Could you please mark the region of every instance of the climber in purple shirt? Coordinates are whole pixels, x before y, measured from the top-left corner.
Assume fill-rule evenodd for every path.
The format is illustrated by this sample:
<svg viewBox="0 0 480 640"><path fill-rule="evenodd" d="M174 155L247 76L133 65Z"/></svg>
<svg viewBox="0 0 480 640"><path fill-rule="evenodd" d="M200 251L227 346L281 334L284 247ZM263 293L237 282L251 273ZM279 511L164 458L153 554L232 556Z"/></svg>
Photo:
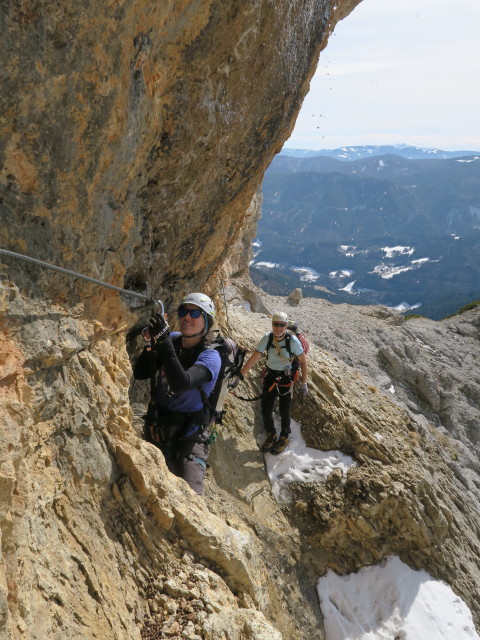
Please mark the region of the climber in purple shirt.
<svg viewBox="0 0 480 640"><path fill-rule="evenodd" d="M152 395L146 419L146 439L160 448L164 454L167 466L171 472L185 480L196 493L202 494L209 450L209 418L206 401L214 387L220 371L221 359L217 350L208 348L211 341L210 331L215 317L215 308L211 298L201 293L191 293L183 299L178 309L180 332L172 332L165 318L158 313L151 317L148 330L145 334L146 344L134 368L134 377L138 379L150 378Z"/></svg>

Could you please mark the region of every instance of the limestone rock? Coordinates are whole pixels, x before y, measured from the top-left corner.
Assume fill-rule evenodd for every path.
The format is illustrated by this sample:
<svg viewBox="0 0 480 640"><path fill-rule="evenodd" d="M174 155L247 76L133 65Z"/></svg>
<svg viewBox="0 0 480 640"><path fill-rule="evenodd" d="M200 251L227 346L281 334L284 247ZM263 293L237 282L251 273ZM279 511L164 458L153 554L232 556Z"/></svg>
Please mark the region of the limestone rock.
<svg viewBox="0 0 480 640"><path fill-rule="evenodd" d="M440 322L418 321L390 325L388 316L380 321L368 308L336 306L322 300L304 299L301 308L292 313L292 319L299 322L312 342L322 339L341 359L314 345L309 355L309 395L303 403L294 403L294 416L300 421L307 444L323 450L338 449L353 456L360 464L349 471L346 481L337 483L334 476L324 485L294 485L294 503L304 505L302 509L292 508L291 515L306 537L311 555L306 553L313 568L320 558L330 567L342 574L376 562L389 554L397 554L412 567L426 569L434 576L444 580L470 604L474 617L478 618L478 608L473 595L480 576L480 564L469 550L474 545L480 514L479 508L477 436L468 426L469 412L472 417L472 388L465 394L466 377L474 385L479 375L478 342L479 310ZM445 378L450 376L449 391L455 399L456 431L435 428L427 417L435 417L439 425L445 415L440 406L438 415L419 397L413 411L387 388L387 384L402 387L393 375L387 382L381 360L376 358L378 338L387 334L397 345L422 344L411 356L426 372L425 378L414 378L419 394L425 390L440 397ZM268 319L237 308L234 326L241 330L239 339L253 348L257 337L268 330ZM273 308L282 308L282 299L263 294L264 303ZM430 349L424 349L428 335L434 341L437 370ZM343 327L342 342L337 337L337 327ZM468 371L461 369L461 360L469 362ZM357 366L344 366L345 358Z"/></svg>
<svg viewBox="0 0 480 640"><path fill-rule="evenodd" d="M310 395L303 404L295 398L294 412L310 445L349 452L358 463L342 483L335 475L324 485L293 487L298 508L278 505L272 496L256 439L262 430L258 407L229 397L228 414L212 453L204 499L168 472L160 451L141 440L141 414L148 387L131 381L131 361L139 347L124 337L131 326L142 327L149 312L116 293L2 257L0 296L0 410L3 428L0 444L0 635L13 639L119 640L170 637L288 640L324 640L315 584L327 567L348 572L393 553L447 581L470 606L478 625L479 537L477 437L478 411L478 313L440 323L407 322L391 312L332 307L306 298L294 311L312 342ZM65 0L49 8L33 0L1 4L4 83L1 87L0 246L162 299L171 313L184 291L201 289L215 296L221 328L250 349L269 325L268 311L284 306L251 286L246 272L260 207L259 188L265 168L289 136L321 51L336 21L353 9L356 0L241 3L225 0L146 2L142 0L86 4ZM255 394L260 380L250 376L244 389Z"/></svg>
<svg viewBox="0 0 480 640"><path fill-rule="evenodd" d="M301 509L279 508L271 494L255 438L262 430L257 408L230 397L227 420L212 453L204 500L198 498L183 482L169 474L159 451L141 440L128 400L131 369L118 333L105 326L90 332L88 324L38 302L27 301L12 287L3 291L6 347L3 353L7 374L3 379L2 414L6 417L2 451L3 626L15 638L17 629L29 629L29 639L44 638L66 629L71 637L131 638L150 633L186 633L212 638L221 633L228 619L236 621L232 633L248 633L247 637L296 639L321 638L321 618L315 593L316 579L329 567L341 572L354 570L394 553L409 563L447 581L478 615L476 597L480 578L476 548L480 524L477 459L457 441L439 432L426 420L422 424L359 372L314 346L309 354L311 395L302 403L293 403L308 443L323 449L337 448L354 456L360 464L340 483L333 477L324 485L297 485L291 488ZM269 318L232 305L228 309L233 338L250 348L269 325ZM304 300L298 321L308 328L327 312L323 301ZM476 340L477 317L453 321L461 345L466 335ZM14 319L28 316L32 319L27 344ZM342 324L346 310L332 307L328 312L334 325ZM16 585L19 607L10 600L12 585ZM265 304L278 309L282 302L265 297ZM253 377L245 383L254 394L258 384ZM68 349L44 348L56 342L70 345ZM32 623L42 610L42 623Z"/></svg>
<svg viewBox="0 0 480 640"><path fill-rule="evenodd" d="M64 0L51 10L32 0L2 3L0 14L4 55L0 139L1 247L162 299L170 309L187 289L219 293L225 278L245 272L260 207L259 189L264 170L289 135L322 48L345 3L334 14L328 0L310 0L302 4L260 2L245 6L227 0L151 3L140 0L92 5ZM138 418L131 409L142 394L131 383L131 364L125 348L125 331L138 320L132 301L102 288L2 257L1 274L1 411L4 430L0 448L1 546L0 589L0 631L12 638L138 638L152 616L171 633L187 629L178 617L166 620L160 604L145 597L150 584L158 581L166 560L174 564L182 542L223 581L222 596L209 602L214 612L229 611L233 619L243 620L243 610L254 609L251 619L267 633L261 614L269 614L284 597L273 579L265 591L261 555L253 528L243 524L241 532L217 518L180 482L170 477L158 452L139 440ZM281 613L277 625L293 638L294 616ZM204 618L197 616L187 632L202 636ZM308 613L310 630L319 614L313 604ZM167 601L170 615L179 603Z"/></svg>
<svg viewBox="0 0 480 640"><path fill-rule="evenodd" d="M301 301L303 297L301 288L296 288L291 292L287 298L287 303L291 306L298 306Z"/></svg>
<svg viewBox="0 0 480 640"><path fill-rule="evenodd" d="M209 280L211 293L221 284L221 275L246 272L260 207L260 186L265 169L288 137L327 38L334 25L355 4L350 0L339 0L334 10L329 0L312 0L299 4L283 0L273 3L263 0L244 6L233 0L210 0L152 3L145 0L129 0L92 6L63 0L53 12L31 0L2 3L0 14L4 46L0 146L3 161L0 179L2 202L1 246L116 284L164 297L168 305L189 290L198 290ZM63 276L45 278L34 268L14 264L15 280L30 292L72 302L81 296L88 312L113 318L124 312L116 297Z"/></svg>

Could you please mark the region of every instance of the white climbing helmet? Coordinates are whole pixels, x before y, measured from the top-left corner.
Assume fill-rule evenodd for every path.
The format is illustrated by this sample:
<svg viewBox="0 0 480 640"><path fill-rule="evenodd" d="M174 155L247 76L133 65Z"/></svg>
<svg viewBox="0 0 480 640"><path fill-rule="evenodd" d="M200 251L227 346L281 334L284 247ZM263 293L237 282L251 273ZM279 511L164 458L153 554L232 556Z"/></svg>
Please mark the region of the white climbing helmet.
<svg viewBox="0 0 480 640"><path fill-rule="evenodd" d="M284 312L276 312L272 317L272 322L278 321L279 322L288 323L288 317L286 313Z"/></svg>
<svg viewBox="0 0 480 640"><path fill-rule="evenodd" d="M215 318L215 306L212 300L206 295L198 292L194 292L187 295L181 300L180 306L187 304L193 304L199 307L207 315L208 323L211 327Z"/></svg>

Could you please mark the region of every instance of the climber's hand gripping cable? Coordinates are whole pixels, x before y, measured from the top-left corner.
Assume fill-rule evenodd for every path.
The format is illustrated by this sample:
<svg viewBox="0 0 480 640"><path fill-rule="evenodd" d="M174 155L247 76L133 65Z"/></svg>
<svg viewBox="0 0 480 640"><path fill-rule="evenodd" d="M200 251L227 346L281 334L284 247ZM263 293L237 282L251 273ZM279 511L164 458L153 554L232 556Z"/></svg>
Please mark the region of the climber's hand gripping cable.
<svg viewBox="0 0 480 640"><path fill-rule="evenodd" d="M161 344L166 338L170 333L170 328L168 323L166 319L162 314L157 312L150 318L149 325L149 333L152 339L157 343Z"/></svg>

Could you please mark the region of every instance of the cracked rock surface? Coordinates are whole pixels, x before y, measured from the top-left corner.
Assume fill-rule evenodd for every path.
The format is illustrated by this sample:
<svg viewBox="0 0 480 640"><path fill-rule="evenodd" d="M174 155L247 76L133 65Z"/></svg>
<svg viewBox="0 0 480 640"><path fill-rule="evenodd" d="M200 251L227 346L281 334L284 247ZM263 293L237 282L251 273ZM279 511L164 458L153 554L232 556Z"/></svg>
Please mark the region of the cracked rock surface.
<svg viewBox="0 0 480 640"><path fill-rule="evenodd" d="M480 580L478 537L480 527L478 476L471 448L400 403L396 397L373 383L370 375L317 345L307 327L326 316L320 300L302 300L294 312L310 338L310 395L303 401L295 395L293 409L308 445L324 450L337 449L352 456L357 463L344 477L335 471L324 484L292 484L293 500L280 506L272 495L256 438L263 432L257 405L229 397L227 417L212 450L203 499L167 471L161 452L141 439L140 405L131 405L131 367L122 329L99 324L92 327L61 309L26 300L14 286L1 288L3 328L1 408L5 431L0 448L2 512L2 568L0 592L3 630L13 639L27 637L113 638L257 638L263 640L323 638L321 615L315 590L316 581L329 567L342 574L379 561L389 553L447 583L463 598L478 621L477 593ZM269 317L231 302L226 309L224 330L249 349L269 326ZM356 314L364 314L376 331L402 328L373 309L355 309ZM476 340L477 313L461 319L460 342L471 329ZM28 314L36 341L25 342L18 319ZM340 307L329 310L332 326L340 327L346 311ZM245 393L256 393L260 381L254 374L243 384ZM261 304L281 309L284 300L264 297ZM365 331L357 347L366 350ZM442 352L438 336L435 349ZM45 348L51 342L62 346Z"/></svg>

